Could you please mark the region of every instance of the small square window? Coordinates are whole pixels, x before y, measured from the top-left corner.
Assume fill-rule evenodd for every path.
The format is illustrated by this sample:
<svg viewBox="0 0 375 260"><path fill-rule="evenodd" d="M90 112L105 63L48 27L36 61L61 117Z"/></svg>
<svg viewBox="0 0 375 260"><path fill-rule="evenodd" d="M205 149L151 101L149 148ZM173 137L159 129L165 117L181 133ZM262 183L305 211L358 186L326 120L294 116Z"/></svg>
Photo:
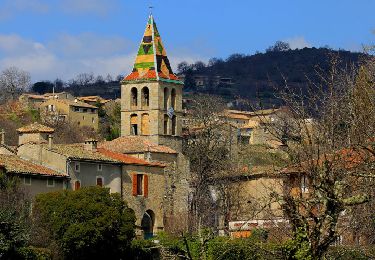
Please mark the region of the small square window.
<svg viewBox="0 0 375 260"><path fill-rule="evenodd" d="M27 185L31 185L31 177L27 176L25 176L24 179L24 184Z"/></svg>
<svg viewBox="0 0 375 260"><path fill-rule="evenodd" d="M78 162L76 162L74 166L74 168L76 172L80 172L80 163Z"/></svg>
<svg viewBox="0 0 375 260"><path fill-rule="evenodd" d="M102 171L102 164L98 164L97 170L100 171Z"/></svg>
<svg viewBox="0 0 375 260"><path fill-rule="evenodd" d="M47 187L54 187L55 185L55 180L53 179L47 179Z"/></svg>
<svg viewBox="0 0 375 260"><path fill-rule="evenodd" d="M79 112L80 110L78 107L74 107L74 110L75 112Z"/></svg>
<svg viewBox="0 0 375 260"><path fill-rule="evenodd" d="M103 187L103 178L101 177L97 177L96 180L96 185L100 187Z"/></svg>
<svg viewBox="0 0 375 260"><path fill-rule="evenodd" d="M87 113L87 109L83 109L83 112L86 113Z"/></svg>

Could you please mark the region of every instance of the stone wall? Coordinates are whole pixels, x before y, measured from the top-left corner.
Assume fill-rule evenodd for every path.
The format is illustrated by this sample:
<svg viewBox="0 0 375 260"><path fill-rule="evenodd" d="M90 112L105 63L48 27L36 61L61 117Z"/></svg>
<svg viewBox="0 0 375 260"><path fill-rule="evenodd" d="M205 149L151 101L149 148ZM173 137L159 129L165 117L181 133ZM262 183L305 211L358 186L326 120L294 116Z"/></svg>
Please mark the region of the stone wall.
<svg viewBox="0 0 375 260"><path fill-rule="evenodd" d="M154 232L156 232L164 229L164 208L165 184L164 169L157 167L151 167L131 165L124 165L123 168L123 173L122 179L123 187L122 196L129 206L131 208L135 211L136 218L136 225L139 232L141 228L141 221L143 216L146 211L152 211L155 217L154 222ZM146 197L143 195L138 195L134 196L132 193L133 185L133 178L132 176L137 174L148 175L148 196Z"/></svg>

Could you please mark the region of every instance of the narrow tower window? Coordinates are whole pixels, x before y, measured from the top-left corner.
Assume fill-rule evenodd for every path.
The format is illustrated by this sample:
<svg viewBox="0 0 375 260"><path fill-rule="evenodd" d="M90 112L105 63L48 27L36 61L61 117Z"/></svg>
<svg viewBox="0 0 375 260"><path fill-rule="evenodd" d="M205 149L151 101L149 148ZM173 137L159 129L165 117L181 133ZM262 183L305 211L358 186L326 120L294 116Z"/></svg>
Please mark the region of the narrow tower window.
<svg viewBox="0 0 375 260"><path fill-rule="evenodd" d="M132 107L136 107L138 104L137 96L138 94L137 88L132 88L131 91L131 105Z"/></svg>
<svg viewBox="0 0 375 260"><path fill-rule="evenodd" d="M132 114L130 119L131 127L131 135L138 135L138 116L136 114Z"/></svg>
<svg viewBox="0 0 375 260"><path fill-rule="evenodd" d="M174 110L175 109L176 103L176 90L174 89L172 89L171 94L171 106Z"/></svg>
<svg viewBox="0 0 375 260"><path fill-rule="evenodd" d="M149 114L142 114L141 119L141 127L142 135L150 135L150 131L149 126L150 126L149 121L150 123Z"/></svg>
<svg viewBox="0 0 375 260"><path fill-rule="evenodd" d="M168 115L164 115L164 135L167 135L168 133L168 122L169 118Z"/></svg>
<svg viewBox="0 0 375 260"><path fill-rule="evenodd" d="M148 87L144 87L143 89L142 87L142 108L148 108L149 106L149 91Z"/></svg>
<svg viewBox="0 0 375 260"><path fill-rule="evenodd" d="M176 116L173 116L172 121L172 135L176 135L176 126L177 126L176 122L177 120Z"/></svg>
<svg viewBox="0 0 375 260"><path fill-rule="evenodd" d="M164 109L166 110L168 109L168 105L169 93L168 88L164 88Z"/></svg>

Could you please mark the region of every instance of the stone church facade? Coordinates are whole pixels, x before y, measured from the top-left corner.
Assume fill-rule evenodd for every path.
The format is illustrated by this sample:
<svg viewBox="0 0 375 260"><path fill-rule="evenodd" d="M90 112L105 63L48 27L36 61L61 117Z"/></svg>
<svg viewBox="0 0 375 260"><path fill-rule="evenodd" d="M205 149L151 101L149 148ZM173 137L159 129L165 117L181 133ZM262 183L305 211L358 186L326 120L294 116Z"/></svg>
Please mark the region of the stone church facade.
<svg viewBox="0 0 375 260"><path fill-rule="evenodd" d="M163 213L162 217L144 206L135 206L134 210L137 215L137 226L144 230L144 223L157 220L159 224L155 231L165 229L184 228L188 222L183 223L181 216L187 221L190 174L188 159L182 154L182 100L183 84L173 72L153 16L149 15L145 31L137 54L132 72L121 81L121 137L112 141L99 144L105 148L153 162L160 162L166 165L164 172L164 180L158 179L154 191L163 195L163 201L151 200L147 201L150 208L159 208ZM142 197L132 196L130 205L142 205Z"/></svg>

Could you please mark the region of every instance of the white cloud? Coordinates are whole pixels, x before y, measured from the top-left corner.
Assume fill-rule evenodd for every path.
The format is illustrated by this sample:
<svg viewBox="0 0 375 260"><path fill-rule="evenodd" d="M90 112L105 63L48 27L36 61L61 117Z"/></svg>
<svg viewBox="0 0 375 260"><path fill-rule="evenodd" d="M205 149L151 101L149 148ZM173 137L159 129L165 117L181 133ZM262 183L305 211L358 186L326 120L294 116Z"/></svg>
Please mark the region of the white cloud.
<svg viewBox="0 0 375 260"><path fill-rule="evenodd" d="M0 35L0 71L11 66L16 66L26 71L30 72L33 82L41 80L52 80L59 78L66 80L73 78L80 73L91 72L97 75L105 75L110 74L114 76L121 74L125 74L130 72L136 56L137 44L131 42L124 38L116 36L105 36L89 33L74 35L64 34L44 44L33 40L23 38L18 35ZM175 69L178 63L185 61L192 63L199 60L207 61L204 57L191 54L188 50L172 49L168 53L172 66Z"/></svg>
<svg viewBox="0 0 375 260"><path fill-rule="evenodd" d="M52 80L58 77L67 80L82 72L91 72L104 75L109 74L115 75L129 71L136 54L129 54L129 50L131 45L127 40L117 37L111 37L105 38L102 36L92 34L88 35L85 34L76 36L68 35L63 35L45 45L36 41L25 39L17 35L0 35L0 70L12 66L16 66L31 73L33 81L48 79ZM113 42L113 48L111 48L110 42Z"/></svg>
<svg viewBox="0 0 375 260"><path fill-rule="evenodd" d="M307 41L306 40L303 36L297 36L295 37L289 38L282 41L289 43L291 49L301 49L307 47L311 47L312 45Z"/></svg>

